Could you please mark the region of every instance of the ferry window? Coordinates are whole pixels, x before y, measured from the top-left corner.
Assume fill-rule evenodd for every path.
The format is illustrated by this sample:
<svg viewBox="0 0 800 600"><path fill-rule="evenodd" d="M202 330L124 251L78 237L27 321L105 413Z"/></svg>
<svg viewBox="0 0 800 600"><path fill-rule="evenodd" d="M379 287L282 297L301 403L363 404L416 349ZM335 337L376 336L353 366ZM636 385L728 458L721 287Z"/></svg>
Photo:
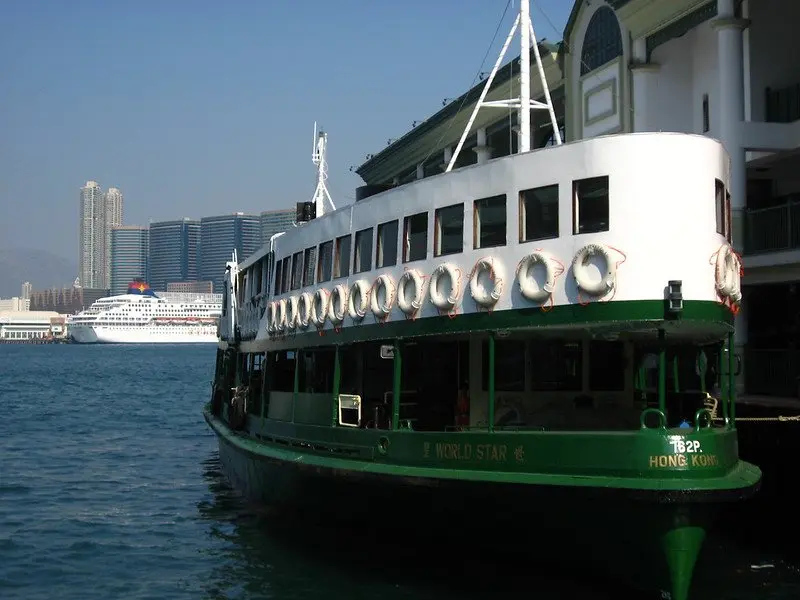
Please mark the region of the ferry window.
<svg viewBox="0 0 800 600"><path fill-rule="evenodd" d="M395 220L378 225L378 229L376 253L376 268L381 268L397 265L397 252L398 230L399 224L398 220Z"/></svg>
<svg viewBox="0 0 800 600"><path fill-rule="evenodd" d="M302 283L303 287L314 285L316 258L317 247L306 248L304 252L304 259L303 261L304 265Z"/></svg>
<svg viewBox="0 0 800 600"><path fill-rule="evenodd" d="M422 212L411 216L405 217L404 221L403 262L408 262L425 259L427 255L428 212Z"/></svg>
<svg viewBox="0 0 800 600"><path fill-rule="evenodd" d="M289 291L290 277L290 269L291 257L287 257L282 260L283 265L282 268L281 293L285 293Z"/></svg>
<svg viewBox="0 0 800 600"><path fill-rule="evenodd" d="M458 253L463 251L463 236L464 204L458 204L436 209L435 214L434 243L434 256L440 256L449 254Z"/></svg>
<svg viewBox="0 0 800 600"><path fill-rule="evenodd" d="M473 238L474 248L482 248L502 246L506 244L506 194L474 200Z"/></svg>
<svg viewBox="0 0 800 600"><path fill-rule="evenodd" d="M269 360L272 364L272 370L270 383L272 391L281 392L294 392L294 383L295 361L293 352L283 351L279 351L269 354Z"/></svg>
<svg viewBox="0 0 800 600"><path fill-rule="evenodd" d="M722 181L715 179L715 201L716 223L716 232L730 240L730 195L726 190Z"/></svg>
<svg viewBox="0 0 800 600"><path fill-rule="evenodd" d="M530 354L532 389L536 391L578 391L582 389L582 348L579 342L569 343L535 342L529 348Z"/></svg>
<svg viewBox="0 0 800 600"><path fill-rule="evenodd" d="M518 340L495 340L495 391L520 392L525 390L525 342ZM482 345L482 391L488 391L489 374L488 341L484 341Z"/></svg>
<svg viewBox="0 0 800 600"><path fill-rule="evenodd" d="M600 232L609 230L609 180L607 176L577 180L573 184L573 234L580 234Z"/></svg>
<svg viewBox="0 0 800 600"><path fill-rule="evenodd" d="M702 107L703 133L709 132L710 128L709 98L708 94L703 94Z"/></svg>
<svg viewBox="0 0 800 600"><path fill-rule="evenodd" d="M589 367L589 387L594 391L620 391L625 389L625 370L624 347L622 342L594 340L590 342Z"/></svg>
<svg viewBox="0 0 800 600"><path fill-rule="evenodd" d="M730 203L731 197L730 192L726 189L725 198L726 226L727 227L726 234L726 238L728 242L732 242L732 233L731 210Z"/></svg>
<svg viewBox="0 0 800 600"><path fill-rule="evenodd" d="M281 294L282 270L283 263L280 260L275 262L275 270L274 287L273 294L277 296L277 295Z"/></svg>
<svg viewBox="0 0 800 600"><path fill-rule="evenodd" d="M319 245L319 260L317 272L317 281L318 283L330 281L332 275L333 257L333 241L327 241Z"/></svg>
<svg viewBox="0 0 800 600"><path fill-rule="evenodd" d="M371 256L373 237L373 228L366 228L355 233L355 242L353 268L353 273L359 273L371 270L372 266Z"/></svg>
<svg viewBox="0 0 800 600"><path fill-rule="evenodd" d="M334 264L334 278L345 277L349 276L350 264L351 234L347 234L336 239L336 250Z"/></svg>
<svg viewBox="0 0 800 600"><path fill-rule="evenodd" d="M557 184L520 191L519 242L525 242L537 240L557 238L559 234L558 203L559 195L559 186Z"/></svg>
<svg viewBox="0 0 800 600"><path fill-rule="evenodd" d="M334 349L318 349L303 351L300 357L298 379L298 389L300 393L331 393L333 389L333 381L335 354Z"/></svg>
<svg viewBox="0 0 800 600"><path fill-rule="evenodd" d="M303 253L301 252L293 253L292 262L291 290L295 290L300 288L302 283L303 265Z"/></svg>

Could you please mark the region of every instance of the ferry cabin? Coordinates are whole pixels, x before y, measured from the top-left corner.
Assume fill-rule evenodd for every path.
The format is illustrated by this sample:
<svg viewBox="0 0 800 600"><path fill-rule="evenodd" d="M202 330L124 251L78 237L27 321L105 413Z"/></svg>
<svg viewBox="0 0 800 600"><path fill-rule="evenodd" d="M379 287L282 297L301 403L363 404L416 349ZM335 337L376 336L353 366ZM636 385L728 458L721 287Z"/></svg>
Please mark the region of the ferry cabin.
<svg viewBox="0 0 800 600"><path fill-rule="evenodd" d="M732 417L736 357L724 347L732 340L732 317L740 298L740 263L730 247L729 159L719 142L695 135L645 133L601 137L494 160L377 193L291 230L242 265L230 264L220 330L218 383L228 397L235 386L246 386L248 415L240 425L255 433L268 422L391 430L438 431L515 428L549 431L589 430L602 431L636 430L643 423L694 426L706 406L715 416ZM707 391L723 399L718 412ZM236 352L235 362L226 362L225 349Z"/></svg>

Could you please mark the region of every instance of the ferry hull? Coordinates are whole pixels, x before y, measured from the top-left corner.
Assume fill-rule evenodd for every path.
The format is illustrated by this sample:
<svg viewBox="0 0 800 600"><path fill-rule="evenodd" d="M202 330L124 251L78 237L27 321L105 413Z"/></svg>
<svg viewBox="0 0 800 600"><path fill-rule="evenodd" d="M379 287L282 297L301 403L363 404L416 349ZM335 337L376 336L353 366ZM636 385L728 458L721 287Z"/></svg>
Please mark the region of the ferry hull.
<svg viewBox="0 0 800 600"><path fill-rule="evenodd" d="M217 343L218 339L215 331L196 331L192 333L169 333L159 332L156 327L152 329L140 328L136 330L115 330L99 327L72 326L70 330L70 335L74 342L79 343L135 344L156 343L170 344L179 343Z"/></svg>
<svg viewBox="0 0 800 600"><path fill-rule="evenodd" d="M326 467L267 455L257 450L258 442L237 443L237 435L209 413L204 415L219 439L219 454L224 473L234 487L255 503L292 510L307 511L322 518L375 522L401 533L411 524L452 535L456 531L482 543L473 551L491 551L492 546L524 543L524 551L537 560L565 565L597 575L626 582L629 586L661 599L687 600L695 561L721 502L734 502L753 495L759 486L757 477L751 485L725 490L694 490L652 491L586 486L520 484L490 481L411 476L377 474L354 468Z"/></svg>

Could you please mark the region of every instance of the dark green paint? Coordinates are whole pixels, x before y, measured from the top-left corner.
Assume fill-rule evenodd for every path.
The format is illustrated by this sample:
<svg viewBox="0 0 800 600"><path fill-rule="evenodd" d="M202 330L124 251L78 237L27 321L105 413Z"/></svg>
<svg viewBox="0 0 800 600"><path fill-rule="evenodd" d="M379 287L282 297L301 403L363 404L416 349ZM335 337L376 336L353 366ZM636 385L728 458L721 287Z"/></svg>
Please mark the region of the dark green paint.
<svg viewBox="0 0 800 600"><path fill-rule="evenodd" d="M664 329L659 329L658 333L659 343L658 385L658 396L659 410L667 417L666 404L666 356L665 333Z"/></svg>
<svg viewBox="0 0 800 600"><path fill-rule="evenodd" d="M338 410L339 402L338 398L340 393L341 373L340 356L340 348L337 344L335 348L333 382L333 388L331 402L331 408L332 412L331 417L331 425L335 427L338 423Z"/></svg>
<svg viewBox="0 0 800 600"><path fill-rule="evenodd" d="M495 363L496 357L495 336L490 334L488 341L488 424L490 432L494 432L495 416Z"/></svg>
<svg viewBox="0 0 800 600"><path fill-rule="evenodd" d="M396 431L399 427L399 418L401 398L402 388L402 350L400 340L395 340L393 347L393 386L392 415L391 428Z"/></svg>

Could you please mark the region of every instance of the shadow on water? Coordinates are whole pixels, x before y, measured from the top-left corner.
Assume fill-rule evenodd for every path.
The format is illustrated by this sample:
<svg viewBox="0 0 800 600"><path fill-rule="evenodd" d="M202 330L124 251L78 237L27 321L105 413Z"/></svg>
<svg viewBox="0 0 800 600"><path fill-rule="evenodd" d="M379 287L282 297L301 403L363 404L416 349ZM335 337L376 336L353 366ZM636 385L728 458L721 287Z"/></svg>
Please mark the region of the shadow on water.
<svg viewBox="0 0 800 600"><path fill-rule="evenodd" d="M359 507L355 498L352 505L343 505L343 511L359 510L374 511L374 525L358 527L323 521L307 514L289 514L251 505L230 488L221 470L215 454L204 462L204 475L212 496L198 506L201 518L208 521L210 534L226 543L206 586L206 598L238 597L251 598L363 598L379 595L383 598L457 598L518 597L521 591L548 599L590 597L597 600L638 598L605 582L578 580L582 574L569 568L556 572L550 564L545 568L529 560L520 540L514 541L511 535L503 535L492 541L471 537L470 532L434 532L403 525L387 534L386 521L395 517L381 512L380 507Z"/></svg>

